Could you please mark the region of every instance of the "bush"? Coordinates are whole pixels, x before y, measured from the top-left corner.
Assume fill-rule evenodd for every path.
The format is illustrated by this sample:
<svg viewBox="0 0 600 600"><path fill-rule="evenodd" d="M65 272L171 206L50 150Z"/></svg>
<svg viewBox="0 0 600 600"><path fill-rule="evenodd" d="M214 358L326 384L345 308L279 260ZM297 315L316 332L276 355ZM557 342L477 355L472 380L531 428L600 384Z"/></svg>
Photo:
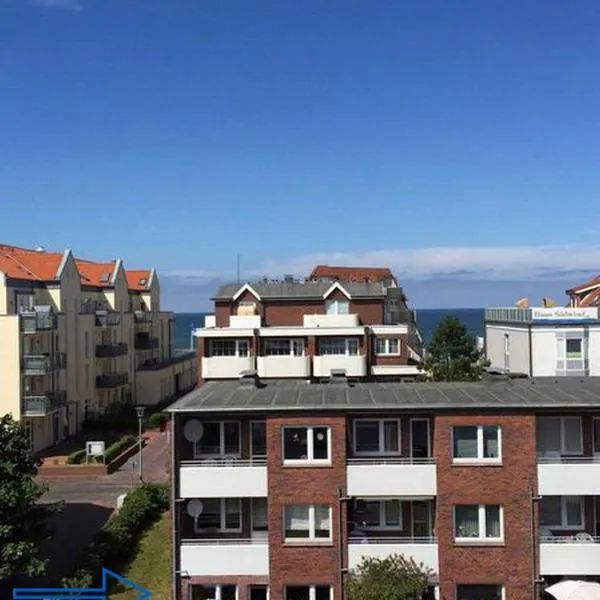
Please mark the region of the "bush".
<svg viewBox="0 0 600 600"><path fill-rule="evenodd" d="M151 414L148 419L146 425L149 429L156 429L161 427L167 421L168 417L167 413L160 412L156 412Z"/></svg>
<svg viewBox="0 0 600 600"><path fill-rule="evenodd" d="M86 449L81 449L71 453L67 458L67 464L81 464L86 457Z"/></svg>
<svg viewBox="0 0 600 600"><path fill-rule="evenodd" d="M105 462L109 463L120 454L135 443L137 439L136 436L130 434L124 436L112 444L106 449L105 456Z"/></svg>
<svg viewBox="0 0 600 600"><path fill-rule="evenodd" d="M169 490L168 486L152 485L145 485L136 489L127 495L121 508L105 525L88 548L80 557L71 576L63 578L62 583L63 587L80 588L87 588L92 587L101 571L102 567L111 567L130 556L133 548L148 525L152 524L169 506Z"/></svg>

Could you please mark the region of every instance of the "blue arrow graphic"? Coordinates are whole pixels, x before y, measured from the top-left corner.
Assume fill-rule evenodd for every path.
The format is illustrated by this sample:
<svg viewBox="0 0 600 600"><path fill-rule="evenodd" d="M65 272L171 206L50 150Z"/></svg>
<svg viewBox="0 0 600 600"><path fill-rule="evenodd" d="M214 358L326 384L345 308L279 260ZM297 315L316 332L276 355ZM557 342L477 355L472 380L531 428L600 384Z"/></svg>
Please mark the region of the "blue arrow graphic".
<svg viewBox="0 0 600 600"><path fill-rule="evenodd" d="M14 588L12 596L13 600L73 600L73 598L81 598L84 600L107 600L108 596L108 579L112 578L139 592L135 600L143 600L149 598L152 594L152 592L116 573L103 567L102 572L102 588Z"/></svg>

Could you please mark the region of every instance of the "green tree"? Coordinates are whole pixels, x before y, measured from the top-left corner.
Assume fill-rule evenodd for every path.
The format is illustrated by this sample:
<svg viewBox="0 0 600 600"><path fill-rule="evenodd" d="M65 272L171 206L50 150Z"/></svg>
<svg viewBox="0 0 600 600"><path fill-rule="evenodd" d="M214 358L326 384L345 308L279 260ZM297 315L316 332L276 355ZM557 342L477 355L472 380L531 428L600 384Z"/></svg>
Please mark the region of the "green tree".
<svg viewBox="0 0 600 600"><path fill-rule="evenodd" d="M424 370L429 378L435 381L461 381L478 380L487 364L480 356L476 346L476 339L468 333L466 328L459 319L453 316L447 316L440 323L434 333L431 341L427 348Z"/></svg>
<svg viewBox="0 0 600 600"><path fill-rule="evenodd" d="M45 571L45 561L39 557L39 544L51 534L45 525L46 518L53 512L59 509L58 505L43 505L38 502L46 489L36 483L35 478L40 462L32 455L26 430L9 415L0 417L0 587L16 575L33 576L41 574Z"/></svg>
<svg viewBox="0 0 600 600"><path fill-rule="evenodd" d="M377 558L363 557L362 561L349 575L347 588L349 600L419 600L427 588L432 571L421 563L416 563L412 557L408 558L398 554L394 554L383 558Z"/></svg>

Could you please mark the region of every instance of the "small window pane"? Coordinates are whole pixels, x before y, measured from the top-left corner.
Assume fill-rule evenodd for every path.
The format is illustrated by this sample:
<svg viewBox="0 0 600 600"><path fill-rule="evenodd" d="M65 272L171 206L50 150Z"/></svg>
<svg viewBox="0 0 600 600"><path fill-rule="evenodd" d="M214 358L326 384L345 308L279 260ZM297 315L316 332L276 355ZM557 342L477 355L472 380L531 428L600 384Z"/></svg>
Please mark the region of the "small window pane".
<svg viewBox="0 0 600 600"><path fill-rule="evenodd" d="M268 531L267 499L262 497L260 498L252 498L251 511L252 509L252 531Z"/></svg>
<svg viewBox="0 0 600 600"><path fill-rule="evenodd" d="M388 349L390 354L397 354L399 353L398 342L399 344L398 339L392 339L388 340Z"/></svg>
<svg viewBox="0 0 600 600"><path fill-rule="evenodd" d="M496 426L484 426L483 429L484 458L499 458L499 428Z"/></svg>
<svg viewBox="0 0 600 600"><path fill-rule="evenodd" d="M355 425L356 436L355 447L357 452L379 452L379 422L375 421L357 421Z"/></svg>
<svg viewBox="0 0 600 600"><path fill-rule="evenodd" d="M454 456L456 458L477 458L478 454L477 447L477 427L467 426L457 426L453 428Z"/></svg>
<svg viewBox="0 0 600 600"><path fill-rule="evenodd" d="M582 339L566 339L566 358L582 358Z"/></svg>
<svg viewBox="0 0 600 600"><path fill-rule="evenodd" d="M330 600L331 598L331 593L330 586L315 586L315 600Z"/></svg>
<svg viewBox="0 0 600 600"><path fill-rule="evenodd" d="M570 526L579 527L583 525L582 518L581 503L579 497L565 497L566 509L566 517L567 521L565 525Z"/></svg>
<svg viewBox="0 0 600 600"><path fill-rule="evenodd" d="M546 526L561 526L561 500L559 496L545 496L541 498L539 505L539 514L540 524Z"/></svg>
<svg viewBox="0 0 600 600"><path fill-rule="evenodd" d="M292 340L292 354L295 356L302 356L304 352L304 344L302 340Z"/></svg>
<svg viewBox="0 0 600 600"><path fill-rule="evenodd" d="M310 600L310 590L309 586L286 586L285 591L285 600Z"/></svg>
<svg viewBox="0 0 600 600"><path fill-rule="evenodd" d="M385 354L386 352L386 340L377 338L376 341L376 353L379 354Z"/></svg>
<svg viewBox="0 0 600 600"><path fill-rule="evenodd" d="M348 351L348 355L349 355L353 356L358 355L358 340L354 339L348 339L347 341Z"/></svg>
<svg viewBox="0 0 600 600"><path fill-rule="evenodd" d="M221 600L236 600L236 585L222 585L221 588Z"/></svg>
<svg viewBox="0 0 600 600"><path fill-rule="evenodd" d="M285 538L307 538L310 536L309 523L309 506L286 506L284 509L284 516Z"/></svg>
<svg viewBox="0 0 600 600"><path fill-rule="evenodd" d="M330 510L329 506L315 506L314 510L315 512L315 538L329 538L331 535Z"/></svg>
<svg viewBox="0 0 600 600"><path fill-rule="evenodd" d="M473 585L466 585L457 585L457 593L456 600L502 600L502 585L496 585L481 584Z"/></svg>
<svg viewBox="0 0 600 600"><path fill-rule="evenodd" d="M224 448L225 454L239 454L240 450L240 424L228 422L224 424Z"/></svg>
<svg viewBox="0 0 600 600"><path fill-rule="evenodd" d="M202 585L193 584L191 587L190 600L214 600L217 596L217 590L216 586Z"/></svg>
<svg viewBox="0 0 600 600"><path fill-rule="evenodd" d="M248 341L243 340L238 342L238 356L241 357L247 357L249 354L249 345Z"/></svg>
<svg viewBox="0 0 600 600"><path fill-rule="evenodd" d="M225 526L226 529L239 529L241 526L241 517L240 498L226 498L225 501L225 517L226 521Z"/></svg>
<svg viewBox="0 0 600 600"><path fill-rule="evenodd" d="M368 527L379 527L381 524L381 506L379 501L365 501L363 505L363 516L364 514L363 522L363 526Z"/></svg>
<svg viewBox="0 0 600 600"><path fill-rule="evenodd" d="M388 527L398 527L400 524L400 513L401 505L398 500L390 500L385 502L385 525Z"/></svg>
<svg viewBox="0 0 600 600"><path fill-rule="evenodd" d="M202 499L203 507L202 513L197 518L196 523L197 529L209 529L209 528L218 530L222 528L221 517L221 503L220 499L209 498L205 499Z"/></svg>
<svg viewBox="0 0 600 600"><path fill-rule="evenodd" d="M550 456L560 454L561 448L561 423L560 418L546 417L541 417L537 419L537 445L539 456Z"/></svg>
<svg viewBox="0 0 600 600"><path fill-rule="evenodd" d="M221 454L221 444L220 440L221 430L221 423L217 422L209 422L203 424L202 438L198 441L196 446L198 454L204 454L208 455L213 454Z"/></svg>
<svg viewBox="0 0 600 600"><path fill-rule="evenodd" d="M485 507L486 521L486 538L501 538L500 519L500 507L497 505L489 505Z"/></svg>
<svg viewBox="0 0 600 600"><path fill-rule="evenodd" d="M324 427L315 427L313 430L313 458L317 460L326 460L329 458L328 447L328 428Z"/></svg>
<svg viewBox="0 0 600 600"><path fill-rule="evenodd" d="M581 433L581 422L579 418L575 417L566 417L563 419L564 423L564 452L567 454L577 454L581 453L582 446Z"/></svg>
<svg viewBox="0 0 600 600"><path fill-rule="evenodd" d="M284 459L295 460L308 460L307 428L295 427L284 428Z"/></svg>
<svg viewBox="0 0 600 600"><path fill-rule="evenodd" d="M455 537L460 538L479 537L479 507L476 505L464 505L455 507Z"/></svg>
<svg viewBox="0 0 600 600"><path fill-rule="evenodd" d="M265 457L267 453L266 442L266 423L262 421L260 422L253 422L251 425L251 453L253 457Z"/></svg>
<svg viewBox="0 0 600 600"><path fill-rule="evenodd" d="M399 440L398 421L384 421L383 425L384 433L384 451L389 452L399 452Z"/></svg>

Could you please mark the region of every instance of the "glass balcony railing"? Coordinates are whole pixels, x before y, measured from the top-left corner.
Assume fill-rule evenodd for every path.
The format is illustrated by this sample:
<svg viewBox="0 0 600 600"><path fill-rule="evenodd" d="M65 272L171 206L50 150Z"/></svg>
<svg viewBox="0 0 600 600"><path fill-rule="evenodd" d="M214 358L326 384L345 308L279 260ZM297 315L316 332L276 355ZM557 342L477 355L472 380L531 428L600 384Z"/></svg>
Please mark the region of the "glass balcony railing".
<svg viewBox="0 0 600 600"><path fill-rule="evenodd" d="M95 354L96 358L111 358L125 355L128 351L128 347L127 343L120 342L118 343L110 343L100 344L96 345Z"/></svg>
<svg viewBox="0 0 600 600"><path fill-rule="evenodd" d="M30 417L45 416L60 408L66 404L66 391L60 391L58 392L47 392L46 394L38 395L24 395L22 399L22 408L23 416Z"/></svg>
<svg viewBox="0 0 600 600"><path fill-rule="evenodd" d="M32 376L49 374L66 368L66 354L62 353L58 353L53 355L26 355L22 357L21 366L22 374Z"/></svg>
<svg viewBox="0 0 600 600"><path fill-rule="evenodd" d="M120 324L120 314L116 312L108 311L96 311L96 326L101 327L109 327L116 326Z"/></svg>
<svg viewBox="0 0 600 600"><path fill-rule="evenodd" d="M128 374L125 372L121 372L119 373L112 373L100 375L96 376L96 387L102 389L113 388L122 386L128 384Z"/></svg>
<svg viewBox="0 0 600 600"><path fill-rule="evenodd" d="M134 313L134 317L135 323L151 323L153 319L153 313L148 311L144 311L136 310Z"/></svg>
<svg viewBox="0 0 600 600"><path fill-rule="evenodd" d="M57 329L58 321L56 313L48 312L29 311L20 313L20 325L22 333L35 333L45 331L52 331Z"/></svg>

